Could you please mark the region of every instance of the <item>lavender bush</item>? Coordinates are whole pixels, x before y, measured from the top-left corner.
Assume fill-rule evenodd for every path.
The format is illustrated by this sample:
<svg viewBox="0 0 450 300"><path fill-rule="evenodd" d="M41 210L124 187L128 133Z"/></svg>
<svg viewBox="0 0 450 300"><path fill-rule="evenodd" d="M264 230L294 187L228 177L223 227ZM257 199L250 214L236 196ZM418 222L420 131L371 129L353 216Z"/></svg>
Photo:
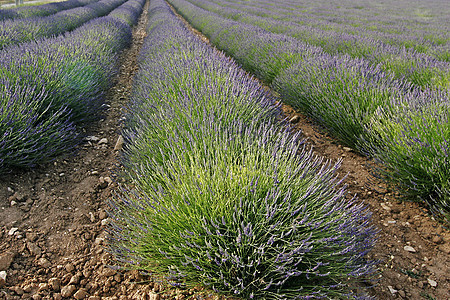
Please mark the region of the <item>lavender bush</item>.
<svg viewBox="0 0 450 300"><path fill-rule="evenodd" d="M14 20L7 20L0 22L0 50L4 50L7 46L14 45L60 34L73 30L92 19L106 15L118 6L125 2L125 0L102 0L84 6L62 11L47 17L38 17Z"/></svg>
<svg viewBox="0 0 450 300"><path fill-rule="evenodd" d="M140 56L140 71L136 79L125 131L124 161L125 173L134 188L124 190L111 200L110 250L125 267L164 272L171 283L177 286L202 283L218 292L250 299L357 298L347 284L369 277L374 271L373 263L364 258L374 244L375 232L369 223L370 213L354 199L346 199L345 187L337 177L338 166L314 156L305 146L300 136L276 121L278 108L262 87L226 58L204 44L182 25L163 1L153 0L150 5L148 36Z"/></svg>
<svg viewBox="0 0 450 300"><path fill-rule="evenodd" d="M379 165L375 170L378 175L394 188L399 189L402 194L409 199L424 201L437 217L450 224L450 125L450 100L447 92L425 91L427 92L415 91L400 99L396 106L389 110L379 107L370 122L366 125L369 135L365 138L360 140L360 145L368 155L372 156Z"/></svg>
<svg viewBox="0 0 450 300"><path fill-rule="evenodd" d="M0 21L7 19L15 19L31 17L42 17L57 13L59 11L71 9L77 7L84 6L99 1L97 0L67 0L67 1L47 3L48 4L39 5L23 6L6 9L0 9Z"/></svg>
<svg viewBox="0 0 450 300"><path fill-rule="evenodd" d="M0 151L2 158L0 172L4 172L13 167L31 167L38 163L45 162L64 152L70 152L76 144L80 142L82 127L87 126L89 122L98 117L105 91L111 84L111 78L117 70L117 52L124 48L131 41L131 27L125 23L130 20L122 13L120 19L110 16L94 19L81 27L65 35L11 47L6 51L0 52L0 81L3 87L0 115L2 122L0 129ZM128 15L133 15L143 8L132 5L127 7L134 12ZM143 4L142 0L132 0L136 2Z"/></svg>

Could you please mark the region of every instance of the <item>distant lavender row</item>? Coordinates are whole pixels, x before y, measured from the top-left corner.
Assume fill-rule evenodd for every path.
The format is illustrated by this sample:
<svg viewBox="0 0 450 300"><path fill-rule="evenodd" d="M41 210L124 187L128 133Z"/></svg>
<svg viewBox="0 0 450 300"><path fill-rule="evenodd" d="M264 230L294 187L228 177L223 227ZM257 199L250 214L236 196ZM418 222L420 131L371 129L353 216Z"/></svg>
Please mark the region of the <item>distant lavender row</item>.
<svg viewBox="0 0 450 300"><path fill-rule="evenodd" d="M380 64L384 70L394 72L398 78L404 78L419 86L450 88L450 49L441 45L429 48L431 55L404 48L404 46L395 46L384 43L367 32L360 32L353 34L321 29L310 24L297 24L292 21L281 21L273 15L263 17L242 12L246 9L238 5L236 9L226 6L226 2L218 4L207 0L189 0L189 2L225 17L240 22L253 25L274 33L288 35L308 44L320 47L326 52L332 54L345 54L357 58L363 58L375 65Z"/></svg>
<svg viewBox="0 0 450 300"><path fill-rule="evenodd" d="M239 10L255 16L283 21L294 22L300 25L307 25L320 30L331 31L369 37L390 44L411 47L420 52L435 49L445 50L448 56L450 37L450 23L448 17L450 9L446 0L430 0L425 2L395 1L387 1L382 3L364 0L350 1L341 1L337 4L332 4L327 1L270 1L258 0L246 1L232 0L224 1L210 0L222 6Z"/></svg>
<svg viewBox="0 0 450 300"><path fill-rule="evenodd" d="M92 19L106 15L127 0L101 0L97 2L89 4L85 6L62 11L50 16L44 17L34 17L25 19L11 20L7 20L0 22L0 50L4 50L7 46L14 45L56 35L73 30Z"/></svg>
<svg viewBox="0 0 450 300"><path fill-rule="evenodd" d="M404 80L400 80L391 73L384 71L380 65L373 65L363 59L355 59L346 55L336 56L325 53L322 48L311 46L289 36L270 33L258 27L223 18L216 14L202 9L184 0L168 0L191 24L209 37L211 42L234 57L246 69L273 86L283 97L284 101L308 114L325 127L345 144L376 159L382 165L377 170L383 178L396 187L410 199L419 199L428 203L433 210L444 216L449 216L450 199L450 169L448 155L450 151L450 134L446 108L450 105L449 95L446 89L440 90L418 88ZM433 110L442 114L442 118L429 119ZM428 120L429 125L424 126L422 120Z"/></svg>
<svg viewBox="0 0 450 300"><path fill-rule="evenodd" d="M130 189L125 188L112 199L110 207L109 249L125 267L163 272L170 283L176 286L196 286L200 283L217 292L246 299L297 299L328 298L365 299L346 285L371 276L375 266L364 257L374 245L375 233L369 222L370 214L362 205L346 197L345 188L337 178L338 165L333 165L314 155L304 143L299 134L278 123L276 117L280 110L274 100L256 80L247 76L235 63L205 44L186 28L163 0L152 0L150 4L148 34L139 57L140 71L135 79L131 103L124 133L124 174L130 181Z"/></svg>
<svg viewBox="0 0 450 300"><path fill-rule="evenodd" d="M57 155L70 153L81 140L82 132L81 127L87 126L91 120L96 119L101 108L104 93L111 83L111 78L117 71L117 52L124 48L131 41L131 28L126 24L142 10L143 0L131 0L123 5L131 10L129 16L124 18L108 16L94 19L77 29L65 35L10 47L0 54L0 172L5 172L14 167L31 167L50 160ZM132 3L139 3L140 8ZM116 9L123 11L123 6Z"/></svg>
<svg viewBox="0 0 450 300"><path fill-rule="evenodd" d="M0 21L8 19L17 19L31 17L41 17L46 16L57 13L57 12L70 9L77 7L86 5L97 1L99 0L66 0L68 1L48 3L43 5L22 6L17 8L5 9L0 9Z"/></svg>

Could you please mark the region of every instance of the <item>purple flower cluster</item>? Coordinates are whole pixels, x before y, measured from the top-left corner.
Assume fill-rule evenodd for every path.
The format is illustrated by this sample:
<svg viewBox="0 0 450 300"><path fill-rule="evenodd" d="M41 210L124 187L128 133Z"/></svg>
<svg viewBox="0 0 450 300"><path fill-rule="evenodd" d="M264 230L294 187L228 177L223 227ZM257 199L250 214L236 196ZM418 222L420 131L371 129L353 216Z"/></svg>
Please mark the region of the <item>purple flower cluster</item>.
<svg viewBox="0 0 450 300"><path fill-rule="evenodd" d="M77 7L84 6L91 3L99 1L97 0L68 0L66 1L49 3L41 5L31 6L23 6L15 8L7 9L0 9L0 21L7 19L15 19L31 17L41 17L46 16L57 13L57 12L70 9Z"/></svg>
<svg viewBox="0 0 450 300"><path fill-rule="evenodd" d="M101 0L84 6L61 11L53 15L45 17L34 17L23 19L0 21L0 50L4 49L8 46L14 45L60 34L73 30L92 19L106 15L118 6L125 2L125 0Z"/></svg>
<svg viewBox="0 0 450 300"><path fill-rule="evenodd" d="M110 206L109 249L125 267L165 272L169 281L176 286L201 282L218 292L250 299L296 299L341 297L352 298L347 283L371 277L375 264L365 258L373 246L376 232L370 224L370 212L355 199L347 199L345 187L338 176L339 163L334 165L315 156L304 143L300 135L277 120L279 109L274 100L261 86L221 53L206 45L184 26L163 0L154 0L150 3L148 33L139 57L140 70L134 81L133 95L123 134L125 138L123 162L125 175L131 182L132 189L125 188L111 200Z"/></svg>
<svg viewBox="0 0 450 300"><path fill-rule="evenodd" d="M111 78L117 71L117 52L129 44L131 37L131 27L125 23L130 19L107 16L93 20L65 35L9 47L8 51L0 51L0 124L0 156L2 160L0 167L1 172L13 167L31 167L39 163L47 161L59 154L70 152L80 140L81 126L87 126L90 121L98 117L104 93L111 83ZM143 0L131 0L141 4L140 7L133 5L126 6L133 11L128 15L132 16L142 11Z"/></svg>

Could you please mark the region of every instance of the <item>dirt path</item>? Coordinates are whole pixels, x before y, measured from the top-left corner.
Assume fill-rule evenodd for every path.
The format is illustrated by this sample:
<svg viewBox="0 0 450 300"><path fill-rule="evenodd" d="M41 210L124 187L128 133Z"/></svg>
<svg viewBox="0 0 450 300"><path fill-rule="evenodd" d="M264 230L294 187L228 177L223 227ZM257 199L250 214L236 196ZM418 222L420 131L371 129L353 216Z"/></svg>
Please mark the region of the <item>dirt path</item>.
<svg viewBox="0 0 450 300"><path fill-rule="evenodd" d="M121 55L121 70L115 85L107 95L108 108L103 120L92 126L89 133L92 138L81 146L76 156L58 159L55 163L32 171L13 174L0 178L0 271L6 275L6 283L0 277L0 299L60 299L65 297L79 299L184 299L195 294L194 299L206 299L200 289L179 291L165 287L158 279L135 271L123 272L108 267L115 264L104 250L105 226L107 222L106 202L117 185L113 176L119 163L116 142L119 136L123 111L129 96L133 74L137 71L136 57L144 38L148 4L133 34L133 45ZM428 215L425 209L414 203L399 203L384 189L382 184L370 178L366 159L339 145L304 117L285 105L285 114L308 138L318 154L333 160L343 159L341 172L348 175L347 182L350 194L358 194L360 199L365 201L373 213L373 223L380 229L379 240L371 256L384 261L380 266L380 280L370 293L380 299L450 299L450 233Z"/></svg>

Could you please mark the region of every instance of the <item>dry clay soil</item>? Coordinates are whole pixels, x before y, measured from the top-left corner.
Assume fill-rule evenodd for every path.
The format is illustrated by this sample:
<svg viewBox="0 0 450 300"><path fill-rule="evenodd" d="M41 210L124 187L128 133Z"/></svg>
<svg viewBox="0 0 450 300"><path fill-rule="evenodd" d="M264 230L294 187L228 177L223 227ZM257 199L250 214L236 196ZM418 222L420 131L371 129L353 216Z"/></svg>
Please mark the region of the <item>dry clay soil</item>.
<svg viewBox="0 0 450 300"><path fill-rule="evenodd" d="M105 250L106 227L108 222L107 201L118 187L119 178L115 178L114 173L120 166L120 133L125 107L130 94L133 76L137 70L136 57L145 36L147 4L138 25L134 28L132 45L123 51L120 60L121 68L114 85L106 96L107 109L102 119L88 128L89 139L78 148L77 154L59 158L52 163L32 170L16 172L0 177L0 270L6 277L6 282L0 278L0 299L164 299L224 299L225 297L211 295L209 291L200 287L182 290L169 287L155 274L114 269L115 261ZM302 131L317 154L335 162L342 158L341 175L347 175L349 197L357 193L359 199L365 202L373 214L372 222L379 230L378 241L369 258L380 259L378 281L368 292L378 299L428 299L445 300L450 299L450 231L431 217L426 208L416 203L398 202L385 188L382 183L371 177L367 159L340 145L312 122L289 107L283 105L283 110L295 128Z"/></svg>

